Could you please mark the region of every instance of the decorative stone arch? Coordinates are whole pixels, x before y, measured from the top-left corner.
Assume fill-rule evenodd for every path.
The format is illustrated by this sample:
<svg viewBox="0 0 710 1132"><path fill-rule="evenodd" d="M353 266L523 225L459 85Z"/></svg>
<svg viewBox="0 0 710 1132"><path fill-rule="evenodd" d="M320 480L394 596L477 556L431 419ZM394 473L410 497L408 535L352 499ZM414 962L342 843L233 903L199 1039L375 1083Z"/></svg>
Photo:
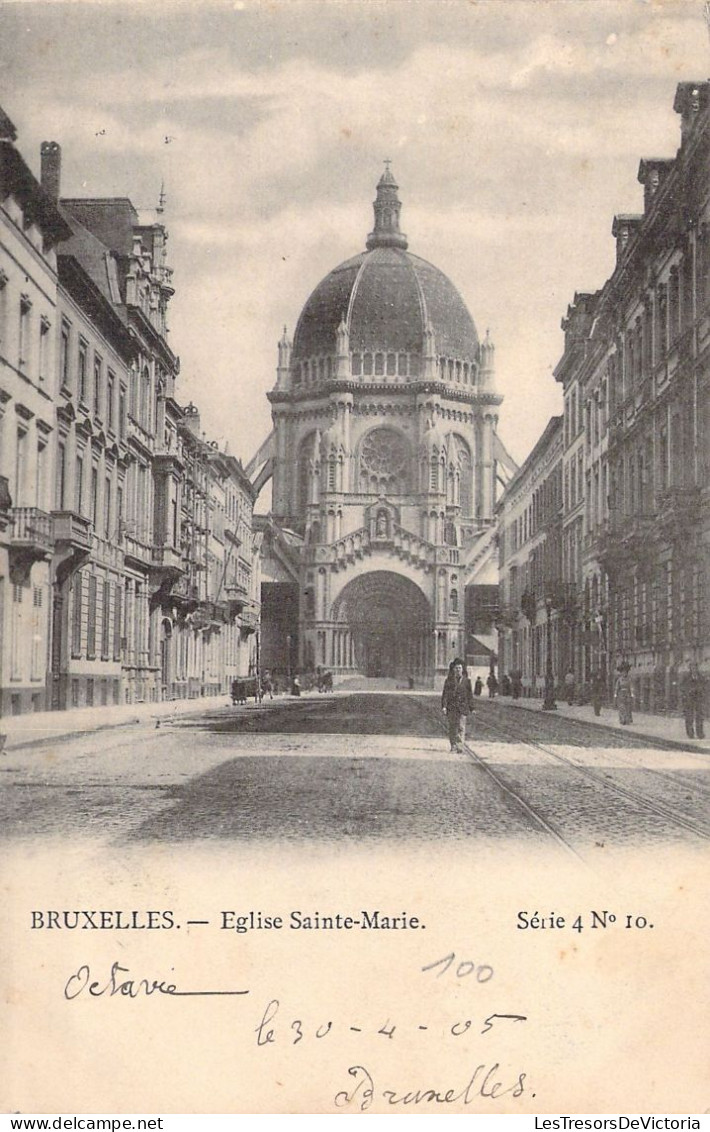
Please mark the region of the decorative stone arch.
<svg viewBox="0 0 710 1132"><path fill-rule="evenodd" d="M377 502L365 510L365 524L369 531L370 539L375 542L387 542L392 540L395 525L399 525L400 521L399 509L387 501L384 496L380 496Z"/></svg>
<svg viewBox="0 0 710 1132"><path fill-rule="evenodd" d="M456 497L454 502L461 508L461 514L466 517L471 517L473 512L473 457L469 442L458 433L453 433L451 439L451 457L450 466L454 471Z"/></svg>
<svg viewBox="0 0 710 1132"><path fill-rule="evenodd" d="M434 667L433 642L433 619L430 601L421 586L398 570L380 569L358 575L347 582L332 604L332 620L336 627L336 640L346 642L346 653L349 666L369 677L388 677L405 680L411 677L419 680L431 678Z"/></svg>
<svg viewBox="0 0 710 1132"><path fill-rule="evenodd" d="M318 433L314 428L303 437L299 444L296 463L296 511L299 516L305 516L308 504L316 501L314 497L314 488L319 471L318 444Z"/></svg>

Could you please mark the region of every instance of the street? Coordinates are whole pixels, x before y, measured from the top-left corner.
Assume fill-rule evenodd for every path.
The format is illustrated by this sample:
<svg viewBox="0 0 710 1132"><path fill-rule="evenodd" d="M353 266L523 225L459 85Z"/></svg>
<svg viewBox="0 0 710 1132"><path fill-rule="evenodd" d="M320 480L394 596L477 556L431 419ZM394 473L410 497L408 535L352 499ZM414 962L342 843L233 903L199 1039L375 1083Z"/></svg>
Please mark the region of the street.
<svg viewBox="0 0 710 1132"><path fill-rule="evenodd" d="M646 845L665 842L699 845L710 833L707 756L576 721L482 700L470 725L466 750L461 754L449 752L437 699L433 694L361 693L279 700L238 708L216 705L158 726L151 721L12 751L3 756L2 838L91 837L112 845L160 842L371 842L385 840L515 842L524 846L556 842L561 849L581 854L596 845Z"/></svg>

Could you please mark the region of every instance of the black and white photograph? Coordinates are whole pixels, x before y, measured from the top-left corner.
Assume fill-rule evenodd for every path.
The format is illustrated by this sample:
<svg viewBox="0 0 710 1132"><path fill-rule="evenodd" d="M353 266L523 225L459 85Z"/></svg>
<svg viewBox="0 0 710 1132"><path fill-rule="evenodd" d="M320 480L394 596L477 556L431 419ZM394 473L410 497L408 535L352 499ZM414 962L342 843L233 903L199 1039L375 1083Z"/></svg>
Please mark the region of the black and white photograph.
<svg viewBox="0 0 710 1132"><path fill-rule="evenodd" d="M710 779L710 4L685 0L8 0L0 4L0 840L2 852L0 1107L14 1130L28 1114L132 1114L133 1128L170 1128L170 1115L261 1114L676 1114L677 1128L699 1130L706 1109L708 870Z"/></svg>

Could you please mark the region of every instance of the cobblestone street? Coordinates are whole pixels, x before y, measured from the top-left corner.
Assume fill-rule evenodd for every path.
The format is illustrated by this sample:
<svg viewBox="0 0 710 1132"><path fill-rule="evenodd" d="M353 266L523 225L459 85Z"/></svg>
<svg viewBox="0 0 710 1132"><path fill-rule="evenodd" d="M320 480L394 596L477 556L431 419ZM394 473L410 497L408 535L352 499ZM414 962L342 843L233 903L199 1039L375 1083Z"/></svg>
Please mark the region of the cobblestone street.
<svg viewBox="0 0 710 1132"><path fill-rule="evenodd" d="M7 753L2 768L2 837L90 836L111 844L160 842L277 841L476 840L494 845L506 839L529 845L555 840L562 849L582 854L592 846L689 842L697 845L708 836L710 787L706 754L539 712L520 712L498 701L479 704L463 755L449 752L436 697L427 695L357 694L275 701L239 709L218 706L156 726L152 721Z"/></svg>

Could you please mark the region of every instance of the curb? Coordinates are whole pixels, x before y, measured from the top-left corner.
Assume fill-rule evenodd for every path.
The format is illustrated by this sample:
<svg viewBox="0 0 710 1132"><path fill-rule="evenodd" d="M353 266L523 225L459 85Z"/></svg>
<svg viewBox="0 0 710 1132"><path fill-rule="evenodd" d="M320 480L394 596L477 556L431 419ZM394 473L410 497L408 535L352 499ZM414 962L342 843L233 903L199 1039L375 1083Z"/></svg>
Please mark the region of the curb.
<svg viewBox="0 0 710 1132"><path fill-rule="evenodd" d="M588 719L579 720L577 716L569 716L563 713L557 717L567 719L596 727L619 734L625 734L641 740L661 742L678 750L689 751L702 754L710 754L704 747L695 746L696 741L686 738L686 740L650 734L634 729L633 725L627 727L600 720L596 717ZM525 704L520 704L517 710L523 710L531 712L542 712L542 706L529 707ZM547 712L546 715L554 715L554 712ZM699 742L706 742L706 740L699 740Z"/></svg>

